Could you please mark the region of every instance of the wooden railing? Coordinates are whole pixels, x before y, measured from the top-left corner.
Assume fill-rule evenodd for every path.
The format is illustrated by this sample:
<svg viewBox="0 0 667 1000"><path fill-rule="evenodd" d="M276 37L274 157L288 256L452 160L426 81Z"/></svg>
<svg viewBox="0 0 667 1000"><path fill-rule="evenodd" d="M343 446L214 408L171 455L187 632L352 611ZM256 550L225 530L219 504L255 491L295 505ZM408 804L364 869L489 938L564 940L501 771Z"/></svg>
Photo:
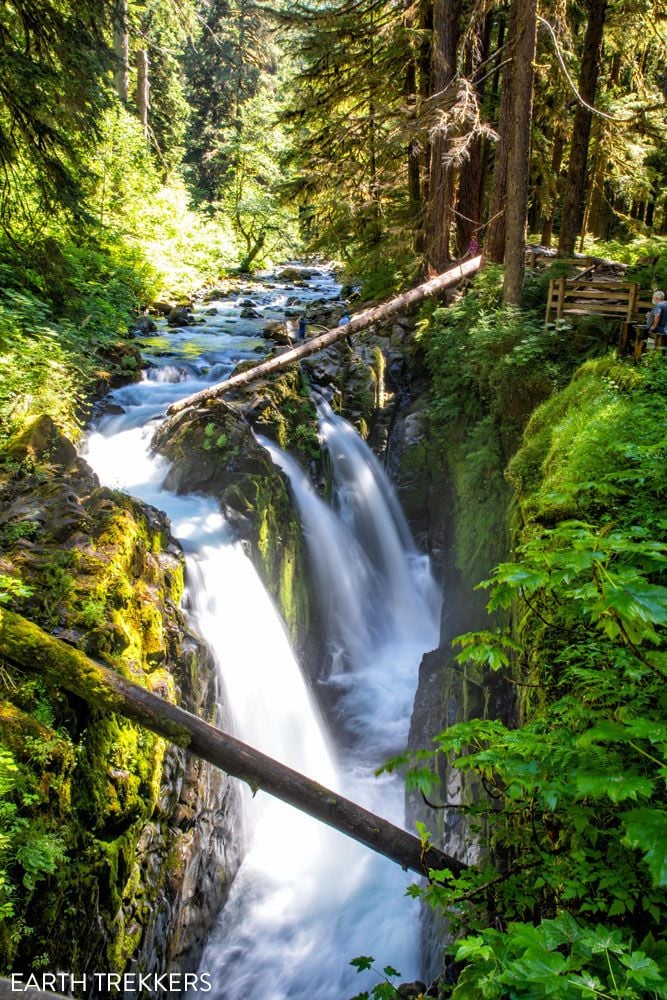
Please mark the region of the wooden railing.
<svg viewBox="0 0 667 1000"><path fill-rule="evenodd" d="M639 286L636 282L593 281L583 277L573 279L559 278L550 280L546 314L546 323L554 315L556 319L569 315L580 316L595 315L614 320L621 320L617 353L621 356L631 351L636 362L640 359L648 341L644 315L652 306L652 301L647 297L643 297ZM655 338L655 347L663 349L664 334Z"/></svg>
<svg viewBox="0 0 667 1000"><path fill-rule="evenodd" d="M648 297L642 297L639 285L635 282L593 281L584 278L576 279L561 278L550 280L546 314L547 323L551 317L561 318L567 315L596 315L629 323L642 321L647 310L651 308L652 303Z"/></svg>

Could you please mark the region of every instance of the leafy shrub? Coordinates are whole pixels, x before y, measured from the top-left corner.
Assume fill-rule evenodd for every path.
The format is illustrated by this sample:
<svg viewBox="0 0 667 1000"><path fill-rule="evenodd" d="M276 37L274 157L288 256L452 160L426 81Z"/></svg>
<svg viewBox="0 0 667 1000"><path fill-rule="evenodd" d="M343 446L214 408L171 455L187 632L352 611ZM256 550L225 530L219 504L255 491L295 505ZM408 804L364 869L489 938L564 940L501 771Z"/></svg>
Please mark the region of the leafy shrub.
<svg viewBox="0 0 667 1000"><path fill-rule="evenodd" d="M512 559L499 564L483 586L489 590L488 611L504 613L505 626L459 636L457 661L503 672L518 688L523 723L513 730L498 720L478 719L452 725L436 738L435 747L395 760L388 767L409 765L408 786L433 794L445 765L475 774L488 794L472 805L458 806L487 837L494 866L472 868L457 880L445 871L425 890L412 889L445 914L462 939L450 949L460 973L451 993L453 999L604 996L625 999L667 996L667 949L658 937L667 915L667 727L664 722L667 607L666 443L655 413L667 397L667 367L655 353L637 369L607 358L585 364L568 387L537 409L510 469L523 519Z"/></svg>
<svg viewBox="0 0 667 1000"><path fill-rule="evenodd" d="M418 334L417 343L424 352L432 383L432 401L429 413L430 434L453 477L456 497L456 563L469 579L479 580L502 555L507 544L505 517L510 494L503 474L508 459L518 448L524 428L535 407L567 383L581 358L591 351L606 350L606 343L574 336L568 324L561 321L544 326L543 313L502 306L502 270L488 265L475 279L474 290L446 308L427 309Z"/></svg>
<svg viewBox="0 0 667 1000"><path fill-rule="evenodd" d="M33 890L39 881L54 873L57 867L65 861L65 846L57 833L40 829L39 822L30 823L21 813L21 809L34 801L35 794L31 789L25 772L6 748L0 746L0 918L6 919L14 913L14 898L17 892L17 877L26 890Z"/></svg>

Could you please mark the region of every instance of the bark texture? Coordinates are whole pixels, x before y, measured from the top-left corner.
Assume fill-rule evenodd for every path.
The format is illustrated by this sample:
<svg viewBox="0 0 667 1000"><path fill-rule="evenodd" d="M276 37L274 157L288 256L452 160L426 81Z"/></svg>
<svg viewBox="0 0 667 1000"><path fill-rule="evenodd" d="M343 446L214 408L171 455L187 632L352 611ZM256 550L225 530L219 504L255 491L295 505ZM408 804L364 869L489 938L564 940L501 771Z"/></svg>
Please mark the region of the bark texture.
<svg viewBox="0 0 667 1000"><path fill-rule="evenodd" d="M507 189L504 261L505 267L503 298L505 304L520 304L525 266L525 235L528 194L531 120L532 112L537 0L516 0L515 40L514 45L512 95L510 123L510 143L507 160Z"/></svg>
<svg viewBox="0 0 667 1000"><path fill-rule="evenodd" d="M555 205L558 200L558 193L560 189L560 174L563 157L565 137L561 129L557 129L553 141L551 165L551 174L555 187L555 191L553 200L544 219L541 236L541 245L547 247L551 247L555 217Z"/></svg>
<svg viewBox="0 0 667 1000"><path fill-rule="evenodd" d="M558 250L561 255L571 255L582 226L585 203L587 165L592 119L592 112L579 102L574 117L567 176L565 186ZM579 95L591 106L595 102L601 55L603 34L608 0L589 0L588 7L589 16L584 41L578 87Z"/></svg>
<svg viewBox="0 0 667 1000"><path fill-rule="evenodd" d="M426 233L427 262L435 271L439 271L451 260L449 247L454 191L454 166L448 160L450 141L445 122L432 133L431 141L429 183L429 198L427 208ZM460 0L436 0L433 10L433 43L431 68L432 78L431 94L435 98L444 91L454 78L456 69L456 54L459 36L462 4Z"/></svg>
<svg viewBox="0 0 667 1000"><path fill-rule="evenodd" d="M119 99L127 105L129 92L129 43L128 20L128 7L127 0L116 0L114 12L113 46L116 63L114 74L114 86Z"/></svg>
<svg viewBox="0 0 667 1000"><path fill-rule="evenodd" d="M137 65L137 112L143 129L144 137L148 138L148 113L150 105L149 94L149 59L147 49L138 50L136 59Z"/></svg>
<svg viewBox="0 0 667 1000"><path fill-rule="evenodd" d="M263 754L88 657L84 653L47 633L20 615L0 608L0 645L5 659L23 669L38 672L52 683L77 695L96 707L123 715L249 784L252 789L261 789L351 837L399 864L420 874L427 874L429 869L449 869L456 877L467 866L433 847L425 847L419 839L305 776Z"/></svg>
<svg viewBox="0 0 667 1000"><path fill-rule="evenodd" d="M491 195L489 209L489 220L484 243L484 255L486 260L500 264L504 259L506 223L505 213L507 196L507 168L510 145L510 121L511 117L514 61L511 57L509 61L502 69L501 88L498 122L498 140L495 150ZM507 32L511 56L513 55L513 40L516 34L516 7L512 7ZM499 39L498 46L504 41L504 33Z"/></svg>

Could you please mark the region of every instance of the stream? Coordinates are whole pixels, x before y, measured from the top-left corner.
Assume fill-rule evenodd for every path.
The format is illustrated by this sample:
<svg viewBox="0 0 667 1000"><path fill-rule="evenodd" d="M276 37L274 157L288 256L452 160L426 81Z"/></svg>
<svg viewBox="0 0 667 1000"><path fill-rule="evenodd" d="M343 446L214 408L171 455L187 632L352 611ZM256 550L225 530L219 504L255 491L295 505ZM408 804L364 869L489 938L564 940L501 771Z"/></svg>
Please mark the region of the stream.
<svg viewBox="0 0 667 1000"><path fill-rule="evenodd" d="M403 784L390 776L375 780L372 770L405 744L421 655L437 644L440 597L426 558L416 550L399 505L379 463L352 427L317 397L320 437L329 454L333 480L332 505L324 503L295 459L264 439L257 438L287 477L301 520L323 625L324 663L315 684L335 692L336 730L330 734L301 671L276 608L213 498L195 494L179 496L162 488L170 463L150 451L151 437L171 403L227 376L242 358L260 358L270 345L260 335L268 320L283 320L287 306L337 298L340 289L326 268L312 268L308 287L293 289L271 274L232 296L194 308L203 325L161 331L138 341L150 365L140 382L115 390L87 439L85 456L104 485L125 491L164 511L187 557L186 610L215 655L236 736L398 824L403 822ZM225 907L210 933L199 971L211 975L214 1000L343 1000L381 981L375 971L358 974L349 962L358 955L374 955L377 970L390 963L408 981L420 972L418 906L403 894L413 878L389 861L259 791L253 798L245 787L239 833L248 846ZM258 316L241 318L249 300Z"/></svg>

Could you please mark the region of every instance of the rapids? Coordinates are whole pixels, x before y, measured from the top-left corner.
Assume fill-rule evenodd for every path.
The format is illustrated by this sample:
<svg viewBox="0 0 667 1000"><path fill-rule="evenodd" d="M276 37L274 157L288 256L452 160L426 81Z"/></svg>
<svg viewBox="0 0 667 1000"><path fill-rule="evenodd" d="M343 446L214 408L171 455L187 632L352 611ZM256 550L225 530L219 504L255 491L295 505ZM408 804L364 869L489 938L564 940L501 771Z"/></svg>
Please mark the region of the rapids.
<svg viewBox="0 0 667 1000"><path fill-rule="evenodd" d="M257 336L263 322L283 315L288 290L270 278L253 298L261 320L241 320L239 314L243 297L211 303L218 311L198 326L141 340L150 365L141 382L111 392L108 406L87 437L86 457L103 484L124 490L166 512L187 559L187 610L216 657L236 736L394 821L402 823L403 795L400 781L373 778L373 768L405 742L421 653L437 643L439 597L425 558L416 551L398 503L379 464L355 431L321 400L318 404L322 444L329 450L334 484L333 506L325 505L296 461L269 442L261 441L289 479L309 549L316 597L322 611L327 664L317 683L336 687L342 739L328 731L297 663L280 617L240 544L235 541L215 499L198 495L177 496L161 487L170 465L150 450L151 438L168 405L232 371L239 359L261 353L267 344ZM374 955L377 969L391 963L408 980L419 975L418 907L403 895L410 878L395 865L261 792L252 797L246 792L240 832L248 849L227 903L209 937L199 971L211 975L213 1000L342 1000L379 982L375 972L358 975L348 962L358 955ZM338 295L332 274L321 268L309 288L298 290L300 303Z"/></svg>

